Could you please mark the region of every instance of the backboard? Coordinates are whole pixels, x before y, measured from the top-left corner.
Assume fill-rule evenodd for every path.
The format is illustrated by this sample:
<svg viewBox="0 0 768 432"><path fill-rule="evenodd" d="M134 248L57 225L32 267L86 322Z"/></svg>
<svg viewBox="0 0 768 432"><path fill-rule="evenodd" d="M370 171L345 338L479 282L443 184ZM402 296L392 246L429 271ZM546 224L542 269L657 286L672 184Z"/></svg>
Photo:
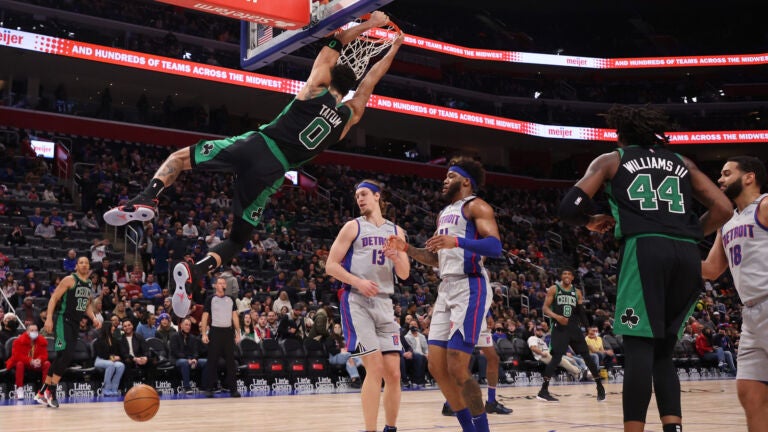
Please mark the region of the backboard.
<svg viewBox="0 0 768 432"><path fill-rule="evenodd" d="M255 70L268 64L283 56L288 54L305 45L312 43L351 21L365 14L379 9L394 0L307 0L311 2L310 15L310 24L298 30L285 30L249 21L241 21L241 67L246 70Z"/></svg>

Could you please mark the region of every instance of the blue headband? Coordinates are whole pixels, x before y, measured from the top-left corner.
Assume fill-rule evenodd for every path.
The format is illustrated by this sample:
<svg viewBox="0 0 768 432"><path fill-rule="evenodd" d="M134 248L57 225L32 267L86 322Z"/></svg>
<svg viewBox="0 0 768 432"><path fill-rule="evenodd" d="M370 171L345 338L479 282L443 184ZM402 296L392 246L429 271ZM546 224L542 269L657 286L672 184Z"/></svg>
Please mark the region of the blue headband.
<svg viewBox="0 0 768 432"><path fill-rule="evenodd" d="M380 193L381 191L379 187L374 184L369 182L363 181L357 185L356 190L361 188L364 187L369 189L373 192L376 193Z"/></svg>
<svg viewBox="0 0 768 432"><path fill-rule="evenodd" d="M451 171L455 172L464 177L470 180L471 185L473 190L477 188L477 186L476 182L472 176L468 174L465 170L460 167L456 165L452 165L454 166L449 167L449 172Z"/></svg>

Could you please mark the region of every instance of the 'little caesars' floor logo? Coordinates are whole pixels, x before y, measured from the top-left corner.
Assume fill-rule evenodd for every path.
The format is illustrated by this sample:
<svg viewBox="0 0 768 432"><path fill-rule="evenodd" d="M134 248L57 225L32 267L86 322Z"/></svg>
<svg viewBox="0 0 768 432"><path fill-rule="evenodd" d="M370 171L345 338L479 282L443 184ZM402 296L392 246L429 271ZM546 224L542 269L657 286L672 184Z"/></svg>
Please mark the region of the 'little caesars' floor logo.
<svg viewBox="0 0 768 432"><path fill-rule="evenodd" d="M89 383L81 382L75 382L68 388L68 397L93 397L97 394Z"/></svg>
<svg viewBox="0 0 768 432"><path fill-rule="evenodd" d="M635 315L634 312L635 312L633 308L627 308L624 313L620 318L622 324L627 326L631 329L638 324L640 320L639 316Z"/></svg>
<svg viewBox="0 0 768 432"><path fill-rule="evenodd" d="M254 379L252 383L249 387L251 391L258 394L269 394L270 390L270 387L267 380L262 378L257 378L259 379Z"/></svg>
<svg viewBox="0 0 768 432"><path fill-rule="evenodd" d="M249 390L248 386L246 384L242 379L238 379L236 382L236 386L238 390L238 392L243 393L247 393Z"/></svg>
<svg viewBox="0 0 768 432"><path fill-rule="evenodd" d="M154 387L160 395L174 395L175 392L171 382L163 380L156 380L154 383Z"/></svg>
<svg viewBox="0 0 768 432"><path fill-rule="evenodd" d="M294 388L295 394L309 394L314 393L314 386L311 379L304 377L300 377L294 384Z"/></svg>
<svg viewBox="0 0 768 432"><path fill-rule="evenodd" d="M332 393L335 391L335 387L333 381L330 377L319 377L315 383L316 393Z"/></svg>
<svg viewBox="0 0 768 432"><path fill-rule="evenodd" d="M277 378L272 385L272 394L290 394L292 390L291 382L286 378Z"/></svg>

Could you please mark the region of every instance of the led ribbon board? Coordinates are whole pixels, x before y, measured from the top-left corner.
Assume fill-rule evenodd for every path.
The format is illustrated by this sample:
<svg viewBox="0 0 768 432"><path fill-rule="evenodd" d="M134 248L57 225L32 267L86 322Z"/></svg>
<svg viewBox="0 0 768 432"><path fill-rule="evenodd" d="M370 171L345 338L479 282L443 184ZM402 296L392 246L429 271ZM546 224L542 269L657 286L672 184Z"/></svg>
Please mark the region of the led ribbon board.
<svg viewBox="0 0 768 432"><path fill-rule="evenodd" d="M297 94L304 82L164 57L64 39L3 28L0 32L0 45L27 50L176 75L288 94ZM468 125L546 138L573 140L616 141L615 131L610 129L548 125L511 119L377 95L372 95L367 105L369 108ZM761 143L768 141L768 130L734 130L726 131L669 132L670 144L694 144Z"/></svg>

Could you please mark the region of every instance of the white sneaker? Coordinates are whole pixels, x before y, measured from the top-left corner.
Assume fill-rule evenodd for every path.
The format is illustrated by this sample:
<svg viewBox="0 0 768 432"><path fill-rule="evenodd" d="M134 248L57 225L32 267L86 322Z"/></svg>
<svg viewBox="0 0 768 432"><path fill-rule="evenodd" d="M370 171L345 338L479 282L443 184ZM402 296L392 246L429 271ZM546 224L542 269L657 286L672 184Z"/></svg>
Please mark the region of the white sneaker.
<svg viewBox="0 0 768 432"><path fill-rule="evenodd" d="M181 318L186 317L191 306L191 292L195 282L194 267L183 261L181 261L173 266L173 282L176 287L172 297L172 308L175 315Z"/></svg>
<svg viewBox="0 0 768 432"><path fill-rule="evenodd" d="M17 388L16 389L16 399L20 400L25 398L25 393L23 387L19 387Z"/></svg>
<svg viewBox="0 0 768 432"><path fill-rule="evenodd" d="M113 226L121 226L133 221L146 221L154 219L156 214L157 200L155 199L152 200L141 197L136 197L128 202L124 205L113 208L104 213L103 217L106 223Z"/></svg>
<svg viewBox="0 0 768 432"><path fill-rule="evenodd" d="M42 405L48 405L48 402L51 396L50 391L46 390L44 393L39 391L35 394L34 399L35 402Z"/></svg>

